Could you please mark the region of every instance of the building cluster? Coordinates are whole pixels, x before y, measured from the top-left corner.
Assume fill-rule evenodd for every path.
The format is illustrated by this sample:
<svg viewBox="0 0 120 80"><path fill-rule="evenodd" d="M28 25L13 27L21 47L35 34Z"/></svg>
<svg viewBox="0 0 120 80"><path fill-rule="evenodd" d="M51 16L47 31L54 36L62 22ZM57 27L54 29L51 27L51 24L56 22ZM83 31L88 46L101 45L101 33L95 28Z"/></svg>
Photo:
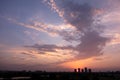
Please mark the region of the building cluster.
<svg viewBox="0 0 120 80"><path fill-rule="evenodd" d="M74 72L78 72L81 73L79 72L84 73L91 73L92 71L92 70L87 68L86 66L85 68L81 69L82 68L74 69Z"/></svg>

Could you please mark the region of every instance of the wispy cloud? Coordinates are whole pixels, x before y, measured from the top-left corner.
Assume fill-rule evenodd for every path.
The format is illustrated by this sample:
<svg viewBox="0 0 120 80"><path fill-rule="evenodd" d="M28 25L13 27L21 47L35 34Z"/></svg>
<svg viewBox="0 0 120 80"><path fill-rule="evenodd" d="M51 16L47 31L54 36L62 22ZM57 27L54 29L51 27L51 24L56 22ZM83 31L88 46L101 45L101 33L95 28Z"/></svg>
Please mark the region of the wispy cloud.
<svg viewBox="0 0 120 80"><path fill-rule="evenodd" d="M70 42L74 41L78 43L74 47L72 46L67 46L69 45L63 46L58 46L54 44L51 45L47 44L40 45L36 44L31 45L33 46L26 45L28 49L29 48L34 48L33 52L34 51L37 53L45 53L49 52L58 53L57 49L58 50L62 50L64 48L63 52L64 51L68 50L72 50L73 52L69 54L72 54L76 56L75 58L79 59L84 58L88 58L90 57L102 55L104 53L103 50L107 43L112 39L112 41L111 43L119 42L118 35L117 38L110 37L112 36L105 36L109 33L105 33L106 29L105 29L107 25L104 25L109 22L111 22L113 25L112 21L116 22L120 20L113 17L116 16L119 16L119 14L115 12L112 13L108 13L101 8L102 7L92 6L91 4L87 3L81 3L81 4L73 2L72 0L68 1L49 0L45 0L46 3L51 6L52 10L56 11L60 17L64 20L64 23L59 25L55 25L37 21L32 21L27 23L23 23L16 20L8 19L9 20L19 25L42 32L44 32L48 34L52 37L59 36L63 38L63 40ZM111 15L114 13L114 15ZM111 38L107 38L109 37Z"/></svg>
<svg viewBox="0 0 120 80"><path fill-rule="evenodd" d="M15 46L10 47L6 45L5 47L5 45L0 47L3 50L0 50L0 53L3 53L1 54L0 55L0 59L1 57L0 63L2 66L0 68L3 66L10 66L10 65L18 67L18 66L15 65L19 65L23 66L24 64L24 68L26 66L31 66L31 65L35 67L36 65L40 65L38 66L42 65L44 68L46 65L50 65L53 64L58 65L63 62L70 60L70 59L75 57L74 56L73 54L68 54L72 52L71 50L68 50L72 47L62 47L51 45L41 45L35 44L37 45L23 47Z"/></svg>
<svg viewBox="0 0 120 80"><path fill-rule="evenodd" d="M57 25L49 24L37 21L32 21L28 23L26 23L20 22L14 19L10 18L8 18L8 20L16 24L20 25L24 27L33 29L38 31L47 33L49 36L53 37L60 36L67 40L68 40L67 37L73 37L76 32L77 35L77 31L76 30L72 25L68 24L63 24Z"/></svg>

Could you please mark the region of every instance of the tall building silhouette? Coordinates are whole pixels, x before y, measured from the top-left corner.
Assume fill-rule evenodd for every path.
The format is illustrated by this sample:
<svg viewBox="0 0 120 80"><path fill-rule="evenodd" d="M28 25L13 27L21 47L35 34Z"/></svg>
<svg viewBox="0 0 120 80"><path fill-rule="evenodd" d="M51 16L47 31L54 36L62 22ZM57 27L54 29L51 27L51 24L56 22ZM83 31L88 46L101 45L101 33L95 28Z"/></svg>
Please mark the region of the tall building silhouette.
<svg viewBox="0 0 120 80"><path fill-rule="evenodd" d="M91 73L93 71L90 69L88 69L88 72Z"/></svg>
<svg viewBox="0 0 120 80"><path fill-rule="evenodd" d="M88 72L87 67L85 67L84 70L86 73Z"/></svg>
<svg viewBox="0 0 120 80"><path fill-rule="evenodd" d="M78 68L78 72L80 72L80 68Z"/></svg>
<svg viewBox="0 0 120 80"><path fill-rule="evenodd" d="M91 73L92 71L89 67L89 70L86 66L85 68L81 69L82 68L74 69L74 73L75 72L81 73L79 72L83 73L85 72L86 73Z"/></svg>
<svg viewBox="0 0 120 80"><path fill-rule="evenodd" d="M83 74L84 70L84 69L82 69L81 71Z"/></svg>
<svg viewBox="0 0 120 80"><path fill-rule="evenodd" d="M77 69L74 69L74 72L77 72Z"/></svg>

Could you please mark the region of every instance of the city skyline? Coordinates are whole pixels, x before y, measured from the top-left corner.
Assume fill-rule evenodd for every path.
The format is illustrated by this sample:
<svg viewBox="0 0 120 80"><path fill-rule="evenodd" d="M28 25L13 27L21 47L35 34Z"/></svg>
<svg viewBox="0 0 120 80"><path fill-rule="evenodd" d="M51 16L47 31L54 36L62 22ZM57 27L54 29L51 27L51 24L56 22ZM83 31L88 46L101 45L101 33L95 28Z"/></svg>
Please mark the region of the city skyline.
<svg viewBox="0 0 120 80"><path fill-rule="evenodd" d="M120 22L120 13L119 15L120 9L120 0L89 0L91 1L85 0L30 0L1 0L0 3L0 70L35 70L58 71L67 71L72 70L76 68L81 68L88 67L94 70L120 70L119 55L120 57Z"/></svg>

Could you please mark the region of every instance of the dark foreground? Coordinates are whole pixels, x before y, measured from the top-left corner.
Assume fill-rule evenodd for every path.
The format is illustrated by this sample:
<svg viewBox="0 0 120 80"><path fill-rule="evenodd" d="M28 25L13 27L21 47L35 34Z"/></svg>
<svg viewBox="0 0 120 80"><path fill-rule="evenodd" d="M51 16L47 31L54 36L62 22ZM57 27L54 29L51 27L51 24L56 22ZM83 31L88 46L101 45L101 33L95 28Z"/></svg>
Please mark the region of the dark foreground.
<svg viewBox="0 0 120 80"><path fill-rule="evenodd" d="M87 73L83 72L84 73L80 72L44 72L38 71L34 72L28 71L29 72L23 71L0 71L0 80L120 80L120 72L91 72Z"/></svg>

